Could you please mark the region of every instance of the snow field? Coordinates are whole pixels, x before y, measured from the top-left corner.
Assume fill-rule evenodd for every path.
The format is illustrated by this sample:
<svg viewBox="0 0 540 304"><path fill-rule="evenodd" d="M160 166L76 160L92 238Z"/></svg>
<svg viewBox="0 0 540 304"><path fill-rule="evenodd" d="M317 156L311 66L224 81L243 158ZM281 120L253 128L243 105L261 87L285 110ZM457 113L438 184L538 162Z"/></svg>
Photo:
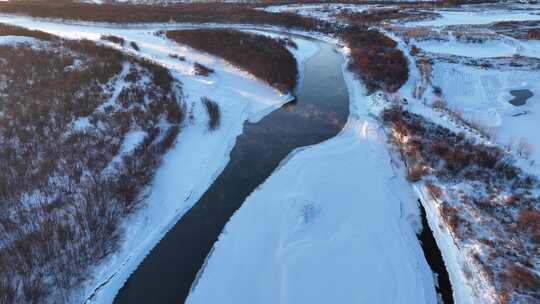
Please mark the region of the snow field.
<svg viewBox="0 0 540 304"><path fill-rule="evenodd" d="M407 23L408 26L432 26L439 27L452 25L475 24L486 24L501 21L515 21L536 20L540 20L539 10L534 8L526 11L522 10L518 11L510 11L491 9L465 10L461 11L445 10L437 10L435 11L443 16L432 20L417 21Z"/></svg>
<svg viewBox="0 0 540 304"><path fill-rule="evenodd" d="M536 163L534 170L538 170L537 166L540 162L540 137L536 136L540 128L540 88L538 84L540 80L540 73L536 71L519 70L515 69L502 70L484 69L456 64L442 63L438 62L434 65L433 76L433 84L441 87L445 98L450 106L463 110L464 116L472 120L477 121L495 131L497 143L504 146L511 142L516 146L522 139L533 146L531 160ZM508 102L513 98L509 91L518 89L528 89L534 94L523 106L515 107ZM518 111L527 111L529 114L513 117Z"/></svg>

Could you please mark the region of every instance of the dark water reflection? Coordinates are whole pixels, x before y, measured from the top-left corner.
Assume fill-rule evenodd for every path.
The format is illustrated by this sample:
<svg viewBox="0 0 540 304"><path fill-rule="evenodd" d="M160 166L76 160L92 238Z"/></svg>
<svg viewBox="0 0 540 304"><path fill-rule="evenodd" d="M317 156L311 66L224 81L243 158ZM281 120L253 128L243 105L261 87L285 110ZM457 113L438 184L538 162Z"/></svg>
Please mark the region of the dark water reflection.
<svg viewBox="0 0 540 304"><path fill-rule="evenodd" d="M518 90L511 90L510 92L514 97L513 99L508 102L512 104L512 105L517 106L521 106L525 105L527 100L533 96L533 94L530 90L526 89L520 89Z"/></svg>
<svg viewBox="0 0 540 304"><path fill-rule="evenodd" d="M348 93L341 70L343 59L339 53L335 52L332 45L322 42L316 42L321 50L306 62L303 81L297 92L295 101L288 103L256 123L245 123L243 133L237 138L235 146L230 155L230 160L225 169L196 204L175 225L144 260L137 270L131 276L116 298L114 303L184 303L197 273L225 225L234 212L241 206L247 196L269 176L279 164L291 151L299 147L317 144L338 134L346 122L349 112Z"/></svg>

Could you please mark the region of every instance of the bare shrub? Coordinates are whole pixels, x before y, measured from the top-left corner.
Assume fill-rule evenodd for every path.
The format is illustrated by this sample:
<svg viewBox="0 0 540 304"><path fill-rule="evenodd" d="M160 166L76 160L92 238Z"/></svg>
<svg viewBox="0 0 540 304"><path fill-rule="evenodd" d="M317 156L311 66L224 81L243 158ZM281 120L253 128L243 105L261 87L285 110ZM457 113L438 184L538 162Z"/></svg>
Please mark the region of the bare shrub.
<svg viewBox="0 0 540 304"><path fill-rule="evenodd" d="M519 156L525 158L525 159L529 159L533 153L534 152L534 148L526 139L522 138L519 142L516 148L516 151Z"/></svg>
<svg viewBox="0 0 540 304"><path fill-rule="evenodd" d="M443 110L448 108L448 104L445 99L438 98L433 101L431 106L435 109Z"/></svg>
<svg viewBox="0 0 540 304"><path fill-rule="evenodd" d="M115 49L98 45L89 41L63 40L57 37L44 35L50 42L46 48L34 48L28 45L0 45L0 79L5 79L7 87L1 91L4 97L0 107L0 216L0 303L37 303L60 302L88 276L87 270L116 249L120 236L119 223L122 218L139 207L144 188L149 184L163 154L172 146L178 133L183 114L181 85L170 74L168 70L151 62L129 56ZM119 154L123 139L133 130L143 131L147 136L133 151ZM122 81L123 89L119 97L113 100L115 107L100 108L110 98L117 81ZM6 35L41 36L17 27L0 27ZM87 119L91 124L82 131L74 127L79 119ZM151 79L143 87L138 80L143 78ZM125 78L120 76L124 66L129 69Z"/></svg>
<svg viewBox="0 0 540 304"><path fill-rule="evenodd" d="M133 41L130 42L130 47L135 50L138 51L140 51L140 49L137 43Z"/></svg>
<svg viewBox="0 0 540 304"><path fill-rule="evenodd" d="M517 222L519 227L528 233L531 233L540 234L540 212L532 209L523 209L519 215Z"/></svg>
<svg viewBox="0 0 540 304"><path fill-rule="evenodd" d="M361 27L350 27L343 30L340 34L341 38L351 50L351 61L348 68L363 80L364 84L370 93L378 89L384 89L390 92L395 92L405 83L409 75L408 65L407 60L404 55L397 47L396 42L377 31L373 30L368 30Z"/></svg>
<svg viewBox="0 0 540 304"><path fill-rule="evenodd" d="M290 38L286 37L282 38L278 38L277 41L284 46L290 47L294 49L298 49L298 45Z"/></svg>
<svg viewBox="0 0 540 304"><path fill-rule="evenodd" d="M513 264L508 267L506 271L501 274L501 279L505 285L505 289L516 290L520 291L529 290L534 290L538 291L540 288L540 278L535 274L528 269L518 264Z"/></svg>
<svg viewBox="0 0 540 304"><path fill-rule="evenodd" d="M460 218L459 213L456 207L445 203L444 204L443 202L441 211L443 219L454 234L454 235L459 236L459 228L461 223L461 219Z"/></svg>
<svg viewBox="0 0 540 304"><path fill-rule="evenodd" d="M414 45L413 45L410 50L410 54L411 56L415 56L419 54L420 53L420 49L418 48Z"/></svg>
<svg viewBox="0 0 540 304"><path fill-rule="evenodd" d="M176 30L167 32L167 37L177 42L189 45L191 47L221 57L236 66L250 73L265 82L283 92L289 92L294 89L298 76L297 64L293 55L279 42L274 39L264 36L235 30L223 29L196 29L192 30Z"/></svg>
<svg viewBox="0 0 540 304"><path fill-rule="evenodd" d="M202 97L201 100L207 112L209 117L208 126L210 130L214 130L218 128L220 124L221 116L219 105L214 101L207 97Z"/></svg>
<svg viewBox="0 0 540 304"><path fill-rule="evenodd" d="M416 182L420 180L421 178L427 174L427 168L426 168L421 165L413 165L415 166L411 166L408 171L407 179L412 182Z"/></svg>
<svg viewBox="0 0 540 304"><path fill-rule="evenodd" d="M184 56L180 56L176 54L169 54L169 57L172 58L177 59L181 61L186 61L186 58Z"/></svg>
<svg viewBox="0 0 540 304"><path fill-rule="evenodd" d="M31 37L42 40L49 41L56 39L56 37L50 34L44 32L32 30L29 30L21 27L9 25L8 24L0 23L0 36L10 35Z"/></svg>
<svg viewBox="0 0 540 304"><path fill-rule="evenodd" d="M425 185L431 197L437 200L439 200L442 198L443 194L443 193L442 189L434 184L433 183L431 180L427 180L429 181L426 181Z"/></svg>
<svg viewBox="0 0 540 304"><path fill-rule="evenodd" d="M117 44L121 46L124 46L125 42L125 40L124 38L112 35L102 35L101 38L103 40L109 41L113 43Z"/></svg>
<svg viewBox="0 0 540 304"><path fill-rule="evenodd" d="M539 40L540 38L540 29L529 29L527 35L529 39L534 39Z"/></svg>
<svg viewBox="0 0 540 304"><path fill-rule="evenodd" d="M199 63L195 63L194 65L195 73L196 75L208 77L209 75L214 73L215 71L212 69L204 65Z"/></svg>

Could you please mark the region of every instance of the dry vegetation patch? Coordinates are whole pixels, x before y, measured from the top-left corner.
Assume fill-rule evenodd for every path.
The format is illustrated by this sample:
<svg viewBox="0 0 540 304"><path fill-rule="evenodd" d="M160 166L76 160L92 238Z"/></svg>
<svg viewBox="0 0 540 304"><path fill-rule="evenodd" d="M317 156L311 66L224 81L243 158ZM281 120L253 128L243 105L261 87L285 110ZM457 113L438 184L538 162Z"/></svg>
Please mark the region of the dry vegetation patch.
<svg viewBox="0 0 540 304"><path fill-rule="evenodd" d="M125 40L124 38L112 35L103 35L102 34L101 39L104 40L117 44L121 46L124 46L125 42Z"/></svg>
<svg viewBox="0 0 540 304"><path fill-rule="evenodd" d="M382 116L383 121L390 130L390 141L398 150L407 166L410 179L416 181L424 180L426 188L437 206L444 222L451 232L455 242L461 252L471 259L474 270L468 269L477 286L484 286L486 280L489 287L496 291L497 302L530 303L540 301L540 279L538 275L540 254L540 224L535 224L540 218L540 199L537 195L540 185L536 177L523 172L515 163L515 159L498 147L476 143L462 134L457 134L418 115L405 111L398 107L385 110ZM422 168L423 172L418 172L418 168Z"/></svg>
<svg viewBox="0 0 540 304"><path fill-rule="evenodd" d="M28 15L35 17L62 18L60 19L120 23L147 22L157 23L168 22L205 23L231 23L275 25L291 28L297 28L307 30L323 30L329 25L324 22L311 18L301 16L291 13L273 13L257 9L248 4L228 3L184 3L164 5L138 5L117 3L113 4L100 4L100 5L67 1L18 1L14 2L0 2L0 13L12 13Z"/></svg>
<svg viewBox="0 0 540 304"><path fill-rule="evenodd" d="M195 74L200 76L204 76L207 77L215 72L214 70L204 65L199 63L195 63L194 66Z"/></svg>
<svg viewBox="0 0 540 304"><path fill-rule="evenodd" d="M371 25L383 22L397 21L404 22L424 20L429 19L433 19L440 16L440 14L432 12L402 9L404 8L398 8L394 9L373 9L361 12L356 12L348 10L343 10L336 14L337 18L346 22L352 25Z"/></svg>
<svg viewBox="0 0 540 304"><path fill-rule="evenodd" d="M407 60L403 53L398 49L395 41L375 30L368 30L362 27L349 27L341 32L340 36L344 41L351 51L350 55L351 61L348 68L363 80L368 92L372 92L378 89L383 89L392 92L397 91L407 80L409 75L408 64Z"/></svg>
<svg viewBox="0 0 540 304"><path fill-rule="evenodd" d="M163 154L172 146L179 131L183 116L181 84L172 78L168 70L153 63L125 55L119 51L97 45L89 41L68 41L43 33L0 25L2 35L21 35L50 40L34 46L24 44L0 45L0 178L0 303L35 303L67 301L71 289L87 277L87 270L116 249L120 236L119 223L122 218L136 210L144 196L143 191L150 182ZM127 140L140 133L138 141Z"/></svg>
<svg viewBox="0 0 540 304"><path fill-rule="evenodd" d="M58 38L55 36L44 32L38 31L30 30L23 28L6 24L0 23L0 36L12 35L15 36L23 36L32 37L40 40L47 41L57 40Z"/></svg>
<svg viewBox="0 0 540 304"><path fill-rule="evenodd" d="M276 40L265 36L235 30L223 29L191 29L189 30L178 30L168 31L166 34L168 38L180 43L188 45L193 48L210 54L218 56L228 61L234 65L250 73L272 86L283 92L291 92L294 88L296 84L298 76L298 70L296 61L294 57L283 44Z"/></svg>
<svg viewBox="0 0 540 304"><path fill-rule="evenodd" d="M213 100L207 97L202 97L201 100L209 117L208 126L211 131L215 130L219 127L221 120L221 112L218 104Z"/></svg>
<svg viewBox="0 0 540 304"><path fill-rule="evenodd" d="M537 21L507 21L495 22L484 27L495 32L501 34L524 40L531 39L540 39L540 21L536 20Z"/></svg>

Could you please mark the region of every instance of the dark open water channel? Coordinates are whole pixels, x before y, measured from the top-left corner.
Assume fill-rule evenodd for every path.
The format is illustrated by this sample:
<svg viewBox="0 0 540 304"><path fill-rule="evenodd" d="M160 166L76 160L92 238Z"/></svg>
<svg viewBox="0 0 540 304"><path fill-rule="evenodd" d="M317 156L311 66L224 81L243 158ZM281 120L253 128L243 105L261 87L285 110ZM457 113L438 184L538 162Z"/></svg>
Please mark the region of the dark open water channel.
<svg viewBox="0 0 540 304"><path fill-rule="evenodd" d="M320 51L306 62L303 79L296 93L296 100L285 105L269 114L257 123L245 122L242 134L237 138L235 146L231 152L229 162L223 171L197 203L181 218L144 260L130 277L115 299L116 304L184 303L195 279L223 228L233 214L242 204L248 195L260 185L294 149L319 143L337 135L343 127L349 114L349 99L341 68L343 61L342 55L334 49L333 45L320 41L313 41L319 45ZM451 287L442 257L426 221L423 215L424 229L420 237L424 253L432 270L438 274L439 284L437 291L441 294L444 304L453 303Z"/></svg>
<svg viewBox="0 0 540 304"><path fill-rule="evenodd" d="M161 303L183 303L198 272L219 236L224 226L232 215L241 205L247 196L268 178L284 158L295 148L316 144L333 137L338 134L343 127L349 114L349 99L341 68L343 61L342 55L334 50L334 46L324 42L316 41L320 48L319 52L305 63L304 77L296 93L296 100L287 104L255 123L245 123L242 135L237 138L235 146L230 155L230 160L224 170L201 198L174 226L144 260L138 268L130 277L115 299L115 303Z"/></svg>

